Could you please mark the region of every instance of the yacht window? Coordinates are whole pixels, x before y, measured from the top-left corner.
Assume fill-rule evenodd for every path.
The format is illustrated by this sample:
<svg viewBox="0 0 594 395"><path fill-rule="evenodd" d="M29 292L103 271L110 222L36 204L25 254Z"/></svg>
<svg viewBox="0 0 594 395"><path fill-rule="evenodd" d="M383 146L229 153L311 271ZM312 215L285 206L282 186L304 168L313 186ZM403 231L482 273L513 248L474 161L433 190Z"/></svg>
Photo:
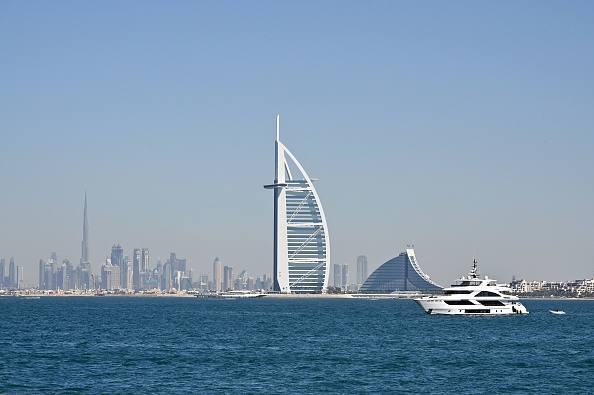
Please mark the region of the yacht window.
<svg viewBox="0 0 594 395"><path fill-rule="evenodd" d="M487 300L483 301L480 301L481 304L485 306L498 306L496 307L504 306L504 303L501 302L496 300Z"/></svg>
<svg viewBox="0 0 594 395"><path fill-rule="evenodd" d="M500 297L500 295L496 293L488 291L481 291L475 296L478 297Z"/></svg>
<svg viewBox="0 0 594 395"><path fill-rule="evenodd" d="M490 313L490 310L488 309L477 309L473 310L465 310L465 313L468 314L486 314Z"/></svg>
<svg viewBox="0 0 594 395"><path fill-rule="evenodd" d="M473 305L475 304L468 300L454 300L448 301L450 300L445 300L444 302L449 305Z"/></svg>
<svg viewBox="0 0 594 395"><path fill-rule="evenodd" d="M444 295L461 294L469 294L473 291L465 290L449 290L447 291L443 291Z"/></svg>

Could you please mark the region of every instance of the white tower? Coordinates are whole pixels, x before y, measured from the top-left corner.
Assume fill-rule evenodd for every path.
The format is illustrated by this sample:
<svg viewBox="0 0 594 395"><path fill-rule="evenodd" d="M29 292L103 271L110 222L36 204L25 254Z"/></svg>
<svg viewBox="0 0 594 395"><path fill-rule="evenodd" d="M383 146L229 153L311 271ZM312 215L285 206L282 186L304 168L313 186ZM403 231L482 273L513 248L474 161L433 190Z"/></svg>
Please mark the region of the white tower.
<svg viewBox="0 0 594 395"><path fill-rule="evenodd" d="M330 247L326 220L322 206L312 181L296 158L279 140L279 116L277 116L275 150L275 177L274 184L263 186L274 191L274 244L273 261L274 291L285 293L325 293L328 285L328 267L330 260Z"/></svg>

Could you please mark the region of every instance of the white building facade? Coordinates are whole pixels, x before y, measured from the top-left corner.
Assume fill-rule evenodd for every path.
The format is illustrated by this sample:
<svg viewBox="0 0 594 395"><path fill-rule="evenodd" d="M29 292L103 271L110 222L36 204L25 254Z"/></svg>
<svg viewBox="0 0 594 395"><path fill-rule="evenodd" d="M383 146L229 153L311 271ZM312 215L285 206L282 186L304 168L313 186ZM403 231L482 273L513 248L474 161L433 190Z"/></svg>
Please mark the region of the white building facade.
<svg viewBox="0 0 594 395"><path fill-rule="evenodd" d="M325 293L328 285L328 268L330 261L330 248L326 218L317 193L312 181L296 158L279 140L279 118L277 115L277 129L275 145L275 177L274 184L263 186L274 191L274 241L273 264L274 281L273 290L282 293Z"/></svg>

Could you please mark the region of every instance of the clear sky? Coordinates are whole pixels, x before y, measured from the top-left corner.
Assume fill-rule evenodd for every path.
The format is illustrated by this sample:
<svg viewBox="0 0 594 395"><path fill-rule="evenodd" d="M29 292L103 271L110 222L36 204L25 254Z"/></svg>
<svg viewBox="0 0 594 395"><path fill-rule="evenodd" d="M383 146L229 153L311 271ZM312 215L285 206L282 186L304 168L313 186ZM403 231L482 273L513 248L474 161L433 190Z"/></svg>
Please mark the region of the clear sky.
<svg viewBox="0 0 594 395"><path fill-rule="evenodd" d="M594 2L588 1L409 1L4 1L0 3L0 257L25 267L25 283L37 285L37 262L56 252L60 261L66 257L77 264L80 259L84 194L88 194L91 262L95 274L116 242L131 256L133 248L149 247L152 265L174 252L199 273L211 273L214 257L254 276L272 272L273 196L261 186L274 181L275 114L281 115L281 139L314 179L328 220L333 263L350 263L353 276L357 255L367 254L371 271L413 243L422 269L442 286L468 271L474 255L482 272L504 282L513 278L564 280L594 278Z"/></svg>

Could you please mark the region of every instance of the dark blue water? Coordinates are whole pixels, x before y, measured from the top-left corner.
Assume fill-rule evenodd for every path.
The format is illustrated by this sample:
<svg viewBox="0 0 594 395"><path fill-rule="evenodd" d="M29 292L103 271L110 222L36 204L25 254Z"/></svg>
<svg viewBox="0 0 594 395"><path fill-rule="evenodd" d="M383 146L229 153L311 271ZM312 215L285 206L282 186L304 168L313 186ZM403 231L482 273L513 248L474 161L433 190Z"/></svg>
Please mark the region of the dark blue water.
<svg viewBox="0 0 594 395"><path fill-rule="evenodd" d="M551 394L555 393L594 394L594 301L561 301L529 300L525 302L531 314L526 316L494 317L455 317L426 315L412 300L290 299L209 300L194 298L135 297L46 297L35 300L1 297L0 302L0 394L187 394L191 393L256 394L342 394L391 393L442 394ZM568 313L564 316L550 315L548 309L562 309Z"/></svg>

